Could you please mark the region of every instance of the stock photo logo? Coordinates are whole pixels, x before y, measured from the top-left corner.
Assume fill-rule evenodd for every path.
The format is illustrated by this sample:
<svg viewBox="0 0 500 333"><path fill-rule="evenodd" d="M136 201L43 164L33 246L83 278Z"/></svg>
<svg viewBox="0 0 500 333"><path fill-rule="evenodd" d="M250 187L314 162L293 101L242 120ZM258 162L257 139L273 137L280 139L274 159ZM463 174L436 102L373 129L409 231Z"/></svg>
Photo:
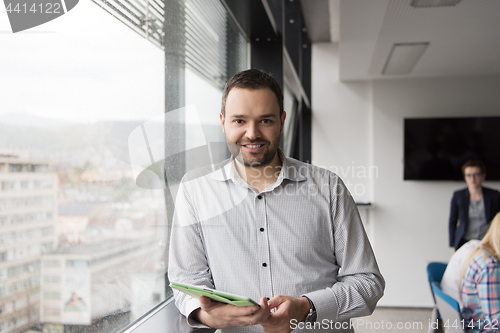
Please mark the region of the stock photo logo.
<svg viewBox="0 0 500 333"><path fill-rule="evenodd" d="M55 19L65 14L72 9L78 4L79 0L4 0L5 6L13 33L19 32L25 30L38 26Z"/></svg>

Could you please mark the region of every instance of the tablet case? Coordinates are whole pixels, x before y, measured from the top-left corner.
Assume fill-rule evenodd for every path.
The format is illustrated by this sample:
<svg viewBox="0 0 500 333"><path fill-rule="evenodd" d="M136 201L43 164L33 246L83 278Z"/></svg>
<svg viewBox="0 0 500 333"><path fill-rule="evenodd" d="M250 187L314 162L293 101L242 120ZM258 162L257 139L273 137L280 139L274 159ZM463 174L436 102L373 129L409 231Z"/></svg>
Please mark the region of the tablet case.
<svg viewBox="0 0 500 333"><path fill-rule="evenodd" d="M229 304L240 307L257 305L259 304L249 298L229 293L223 292L217 290L202 286L197 286L181 283L175 282L171 282L170 285L171 287L184 293L195 298L199 299L199 297L204 296L216 301Z"/></svg>

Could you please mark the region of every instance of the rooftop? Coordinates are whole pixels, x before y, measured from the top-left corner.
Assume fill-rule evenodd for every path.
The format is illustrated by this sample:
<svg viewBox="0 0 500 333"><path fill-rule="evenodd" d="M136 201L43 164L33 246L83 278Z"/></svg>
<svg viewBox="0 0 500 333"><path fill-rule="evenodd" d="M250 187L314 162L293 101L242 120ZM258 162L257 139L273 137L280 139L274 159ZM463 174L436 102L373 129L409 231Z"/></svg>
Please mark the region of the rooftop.
<svg viewBox="0 0 500 333"><path fill-rule="evenodd" d="M84 202L70 202L68 203L63 203L58 206L58 216L90 216L96 207L96 203Z"/></svg>
<svg viewBox="0 0 500 333"><path fill-rule="evenodd" d="M133 240L129 239L107 239L101 242L95 243L87 243L71 244L65 243L55 250L51 252L43 255L71 254L69 255L83 255L91 257L104 254L115 251L121 251L126 252L126 249L129 249L139 245L146 242L142 239Z"/></svg>

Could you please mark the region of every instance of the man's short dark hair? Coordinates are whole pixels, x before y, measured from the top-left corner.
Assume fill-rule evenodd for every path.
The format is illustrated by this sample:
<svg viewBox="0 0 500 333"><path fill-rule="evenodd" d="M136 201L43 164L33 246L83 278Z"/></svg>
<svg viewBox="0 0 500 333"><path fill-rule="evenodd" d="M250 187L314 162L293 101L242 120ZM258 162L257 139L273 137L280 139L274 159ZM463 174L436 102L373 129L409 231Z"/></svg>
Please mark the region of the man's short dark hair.
<svg viewBox="0 0 500 333"><path fill-rule="evenodd" d="M247 69L249 70L242 71L234 75L226 84L223 90L221 112L224 117L225 115L225 109L227 97L230 91L235 88L255 90L269 88L276 96L280 112L280 118L282 115L284 110L283 103L283 95L280 87L277 81L273 78L271 74L259 69Z"/></svg>
<svg viewBox="0 0 500 333"><path fill-rule="evenodd" d="M481 172L481 174L485 174L486 170L486 168L483 162L479 160L475 159L469 159L462 167L462 172L465 177L465 169L468 167L476 167L480 168Z"/></svg>

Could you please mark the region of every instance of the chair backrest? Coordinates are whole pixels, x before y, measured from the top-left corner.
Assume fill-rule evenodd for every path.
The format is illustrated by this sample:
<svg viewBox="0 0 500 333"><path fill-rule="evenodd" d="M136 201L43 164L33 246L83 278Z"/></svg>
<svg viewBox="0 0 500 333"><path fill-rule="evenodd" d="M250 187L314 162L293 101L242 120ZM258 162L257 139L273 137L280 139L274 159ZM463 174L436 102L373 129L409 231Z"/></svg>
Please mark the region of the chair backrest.
<svg viewBox="0 0 500 333"><path fill-rule="evenodd" d="M454 332L461 333L465 332L463 328L461 320L462 320L459 303L454 299L450 296L444 293L441 288L438 282L435 281L431 283L432 290L435 296L437 307L439 311L443 324L446 328L446 333Z"/></svg>
<svg viewBox="0 0 500 333"><path fill-rule="evenodd" d="M446 263L436 262L432 262L427 265L427 274L430 287L432 295L434 302L434 304L437 304L433 289L432 288L432 282L435 282L440 283L446 269L447 265ZM437 317L439 320L440 316L439 311L438 310Z"/></svg>
<svg viewBox="0 0 500 333"><path fill-rule="evenodd" d="M440 283L446 269L447 265L446 263L436 262L432 262L427 265L427 272L429 283L436 282Z"/></svg>

